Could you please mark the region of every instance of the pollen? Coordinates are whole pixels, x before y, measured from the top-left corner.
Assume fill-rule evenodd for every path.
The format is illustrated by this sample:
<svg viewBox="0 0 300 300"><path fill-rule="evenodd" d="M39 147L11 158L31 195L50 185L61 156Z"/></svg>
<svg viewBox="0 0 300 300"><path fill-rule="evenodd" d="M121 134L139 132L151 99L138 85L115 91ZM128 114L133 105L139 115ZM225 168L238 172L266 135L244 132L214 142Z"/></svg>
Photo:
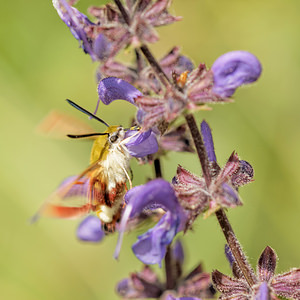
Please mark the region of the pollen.
<svg viewBox="0 0 300 300"><path fill-rule="evenodd" d="M183 88L185 86L187 79L187 78L189 71L184 71L186 72L181 73L179 77L177 79L177 85L181 88Z"/></svg>

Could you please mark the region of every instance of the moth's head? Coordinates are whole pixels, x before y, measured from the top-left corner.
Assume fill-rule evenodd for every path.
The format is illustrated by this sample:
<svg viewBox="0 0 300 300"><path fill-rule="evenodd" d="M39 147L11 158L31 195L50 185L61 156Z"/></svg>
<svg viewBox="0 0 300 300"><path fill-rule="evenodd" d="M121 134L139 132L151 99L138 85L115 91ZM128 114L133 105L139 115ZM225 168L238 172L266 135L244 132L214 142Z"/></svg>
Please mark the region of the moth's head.
<svg viewBox="0 0 300 300"><path fill-rule="evenodd" d="M107 137L110 144L116 144L123 140L125 136L125 129L121 126L111 126L104 132L108 134Z"/></svg>

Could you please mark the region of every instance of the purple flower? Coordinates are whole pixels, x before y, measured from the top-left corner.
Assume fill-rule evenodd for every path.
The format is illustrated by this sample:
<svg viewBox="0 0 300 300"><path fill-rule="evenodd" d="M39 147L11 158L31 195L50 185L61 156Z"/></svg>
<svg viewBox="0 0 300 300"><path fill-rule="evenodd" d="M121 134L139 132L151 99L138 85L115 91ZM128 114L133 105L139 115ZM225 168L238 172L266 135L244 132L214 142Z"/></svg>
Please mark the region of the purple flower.
<svg viewBox="0 0 300 300"><path fill-rule="evenodd" d="M138 96L142 96L142 93L137 89L130 84L123 80L115 77L109 77L100 81L99 85L98 86L98 93L99 97L98 104L100 100L106 105L110 104L112 101L119 100L124 100L130 102L131 104L135 104L135 100Z"/></svg>
<svg viewBox="0 0 300 300"><path fill-rule="evenodd" d="M83 220L80 224L77 230L77 236L80 240L85 241L95 242L99 242L104 238L105 234L101 226L101 222L99 218L94 216L89 216Z"/></svg>
<svg viewBox="0 0 300 300"><path fill-rule="evenodd" d="M125 136L126 138L130 136L132 136L126 144L125 144L130 155L138 158L147 156L147 155L156 153L158 150L158 145L157 141L156 136L151 130L149 130L145 132L141 132L139 133L136 131L130 130L132 131L127 131Z"/></svg>
<svg viewBox="0 0 300 300"><path fill-rule="evenodd" d="M181 243L178 239L176 243L170 246L168 259L169 263L166 269L168 276L172 276L172 285L168 282L161 282L158 275L148 265L144 266L141 272L130 273L129 277L124 279L119 282L116 289L118 294L125 299L135 299L148 298L165 299L167 295L172 298L167 298L168 299L199 299L198 296L205 299L212 298L215 293L215 291L212 286L210 274L203 271L201 264L200 264L190 272L182 276L183 260L184 253Z"/></svg>
<svg viewBox="0 0 300 300"><path fill-rule="evenodd" d="M154 271L148 266L144 266L141 272L137 272L130 274L130 277L124 279L119 282L116 288L117 293L122 297L126 299L130 299L153 298L157 298L161 295L163 291L163 287Z"/></svg>
<svg viewBox="0 0 300 300"><path fill-rule="evenodd" d="M114 77L110 77L104 79L99 82L98 87L98 91L99 99L97 104L97 108L100 100L105 104L109 104L113 101L118 100L124 100L133 104L140 107L137 115L137 119L142 126L145 131L156 126L157 125L159 127L158 117L162 122L164 118L160 115L164 112L165 103L169 101L172 106L173 111L170 111L169 110L170 116L166 118L167 121L170 121L173 117L171 116L175 113L174 111L181 111L182 107L181 103L179 108L177 106L178 103L173 101L171 95L164 99L154 99L148 96L144 96L140 91L133 86L127 82L121 79Z"/></svg>
<svg viewBox="0 0 300 300"><path fill-rule="evenodd" d="M259 259L257 269L257 281L253 287L250 287L244 278L235 261L232 261L232 265L235 277L235 279L223 274L217 270L212 273L212 280L217 290L222 293L222 299L245 299L266 300L268 299L275 300L279 299L275 295L290 299L300 299L300 269L293 269L285 274L275 275L276 262L277 258L275 251L270 247L266 247ZM232 254L228 254L231 258ZM227 253L229 250L227 247Z"/></svg>
<svg viewBox="0 0 300 300"><path fill-rule="evenodd" d="M257 80L261 74L262 68L260 63L258 59L252 54L248 52L244 51L233 51L225 54L219 57L214 63L211 69L213 72L214 83L213 86L213 92L223 97L230 97L235 92L236 88L242 85L251 83Z"/></svg>
<svg viewBox="0 0 300 300"><path fill-rule="evenodd" d="M208 124L204 121L201 124L201 131L203 138L203 140L207 154L209 161L214 162L216 162L216 157L214 149L214 145L212 135L211 130Z"/></svg>
<svg viewBox="0 0 300 300"><path fill-rule="evenodd" d="M129 66L118 61L110 59L100 66L97 73L98 82L105 77L116 77L126 81L139 89L144 94L160 94L163 92L164 88L162 84L151 66L148 65L144 57L137 52L134 63ZM176 74L181 74L184 72L193 70L194 66L190 59L182 55L181 55L179 47L173 47L162 59L158 60L161 67L171 81L175 73Z"/></svg>
<svg viewBox="0 0 300 300"><path fill-rule="evenodd" d="M112 77L101 80L98 87L99 98L104 104L108 104L115 100L121 99L138 106L139 110L137 117L138 120L145 130L152 128L155 126L159 127L163 123L170 123L180 116L184 110L193 110L201 108L205 109L204 104L222 102L228 102L233 101L227 97L232 95L237 87L253 82L260 76L261 71L261 67L260 63L254 55L244 51L234 51L223 55L217 59L213 65L211 70L208 70L204 64L200 64L198 68L191 70L192 64L188 58L171 53L164 58L161 62L166 64L164 71L169 72L168 66L172 66L173 74L173 80L176 87L169 87L163 90L154 75L151 80L146 80L147 84L151 81L151 90L156 92L154 95L147 93L147 88L143 85L143 81L134 82L146 91L145 96L129 83L120 79ZM175 65L181 73L176 73ZM179 49L173 49L175 54ZM215 160L213 156L209 160ZM134 78L130 76L127 78Z"/></svg>
<svg viewBox="0 0 300 300"><path fill-rule="evenodd" d="M168 211L160 220L156 226L149 230L144 234L138 237L138 241L132 246L133 251L139 260L146 264L154 264L159 263L160 265L162 260L165 256L167 247L172 241L178 231L180 221L176 215Z"/></svg>
<svg viewBox="0 0 300 300"><path fill-rule="evenodd" d="M158 41L158 35L154 28L156 27L166 25L180 20L182 18L173 16L168 13L168 9L170 5L171 0L147 1L140 1L136 6L136 3L131 1L124 1L123 5L126 16L120 12L116 5L112 4L111 3L101 7L91 7L89 11L97 20L97 24L94 31L103 33L111 44L110 58L114 57L121 49L127 46L131 46L134 48L138 48L143 43L153 43Z"/></svg>
<svg viewBox="0 0 300 300"><path fill-rule="evenodd" d="M173 250L172 255L173 253L173 257L177 265L178 265L182 266L184 261L184 252L182 244L180 241L181 240L176 240L176 241L172 249Z"/></svg>
<svg viewBox="0 0 300 300"><path fill-rule="evenodd" d="M93 27L97 26L88 19L85 15L81 13L75 8L69 5L67 1L63 0L53 0L53 5L63 22L69 27L72 34L79 42L84 52L89 54L93 60L105 60L108 55L110 51L111 45L105 36L101 34L94 33Z"/></svg>
<svg viewBox="0 0 300 300"><path fill-rule="evenodd" d="M177 233L182 230L186 221L186 216L178 202L171 184L162 179L157 179L149 182L147 184L135 187L126 193L125 198L127 205L123 213L120 227L118 244L115 253L115 257L118 257L120 250L123 234L126 229L126 226L129 219L139 215L141 213L146 210L154 210L160 208L166 211L166 212L160 220L157 225L149 230L144 234L138 237L138 241L133 246L133 251L140 260L146 264L160 264L166 252L166 247L170 244Z"/></svg>
<svg viewBox="0 0 300 300"><path fill-rule="evenodd" d="M180 166L178 165L177 174L174 180L174 189L181 205L185 209L189 211L189 228L199 214L205 212L206 217L221 207L226 208L242 205L237 190L238 187L251 181L253 176L253 170L250 164L245 161L241 161L235 153L230 156L225 166L221 169L217 163L211 131L209 126L204 120L201 124L201 131L208 158L209 166L209 170L211 177L211 184L207 187L204 178L197 176Z"/></svg>
<svg viewBox="0 0 300 300"><path fill-rule="evenodd" d="M125 202L128 204L123 212L123 216L119 228L119 240L116 248L115 257L117 257L119 253L121 245L121 240L127 224L129 220L138 216L146 210L152 211L156 209L161 208L167 212L161 218L157 225L142 235L138 237L138 241L132 247L137 258L147 264L160 264L166 252L166 247L170 244L177 233L184 228L186 217L177 200L172 187L168 182L161 179L156 179L144 185L135 187L128 192L125 197ZM87 217L80 225L77 232L78 238L85 241L90 241L94 242L101 239L101 222L96 221L95 217Z"/></svg>
<svg viewBox="0 0 300 300"><path fill-rule="evenodd" d="M100 81L98 87L98 91L99 99L96 108L95 113L97 111L100 99L105 105L107 105L114 101L119 99L124 100L130 103L135 105L135 101L137 98L143 96L141 92L130 84L123 80L118 78L113 77L109 77ZM165 150L182 151L193 152L192 146L191 148L190 143L190 139L186 132L186 128L184 126L180 126L174 130L169 132L161 138L160 147ZM132 143L137 144L141 139L140 135L149 136L148 143L153 145L155 144L154 140L156 139L155 135L149 128L144 134L142 132L133 139L127 144L127 148L134 153L135 151ZM142 110L138 110L137 115L137 120L142 124L145 115ZM145 142L144 144L146 153L149 148ZM158 148L153 148L152 153L158 152ZM141 154L139 156L135 155L133 156L139 157L146 156ZM142 145L140 145L138 150L140 150Z"/></svg>

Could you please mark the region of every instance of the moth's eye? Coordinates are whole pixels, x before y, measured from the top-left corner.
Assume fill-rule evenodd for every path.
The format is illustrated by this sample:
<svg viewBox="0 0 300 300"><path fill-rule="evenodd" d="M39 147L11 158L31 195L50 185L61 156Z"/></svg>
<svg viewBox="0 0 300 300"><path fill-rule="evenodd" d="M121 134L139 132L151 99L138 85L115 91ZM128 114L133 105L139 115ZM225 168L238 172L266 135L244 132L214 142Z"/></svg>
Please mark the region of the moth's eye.
<svg viewBox="0 0 300 300"><path fill-rule="evenodd" d="M113 135L111 136L110 137L110 142L113 143L117 141L118 139L118 135Z"/></svg>

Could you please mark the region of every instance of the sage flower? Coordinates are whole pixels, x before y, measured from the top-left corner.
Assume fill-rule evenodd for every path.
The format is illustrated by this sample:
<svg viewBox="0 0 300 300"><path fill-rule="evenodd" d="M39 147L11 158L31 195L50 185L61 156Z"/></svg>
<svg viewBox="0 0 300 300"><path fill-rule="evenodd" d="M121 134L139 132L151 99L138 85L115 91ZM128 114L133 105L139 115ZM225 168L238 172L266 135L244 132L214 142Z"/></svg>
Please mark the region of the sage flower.
<svg viewBox="0 0 300 300"><path fill-rule="evenodd" d="M212 274L212 279L216 288L221 294L220 299L235 299L248 300L252 299L259 300L263 300L267 299L278 300L277 296L284 297L290 299L300 299L300 269L292 269L288 272L279 275L275 275L277 256L275 252L271 247L267 246L262 253L258 261L257 270L257 283L252 287L250 287L242 275L236 263L233 270L236 277L232 278L216 270ZM231 259L231 264L235 262Z"/></svg>

